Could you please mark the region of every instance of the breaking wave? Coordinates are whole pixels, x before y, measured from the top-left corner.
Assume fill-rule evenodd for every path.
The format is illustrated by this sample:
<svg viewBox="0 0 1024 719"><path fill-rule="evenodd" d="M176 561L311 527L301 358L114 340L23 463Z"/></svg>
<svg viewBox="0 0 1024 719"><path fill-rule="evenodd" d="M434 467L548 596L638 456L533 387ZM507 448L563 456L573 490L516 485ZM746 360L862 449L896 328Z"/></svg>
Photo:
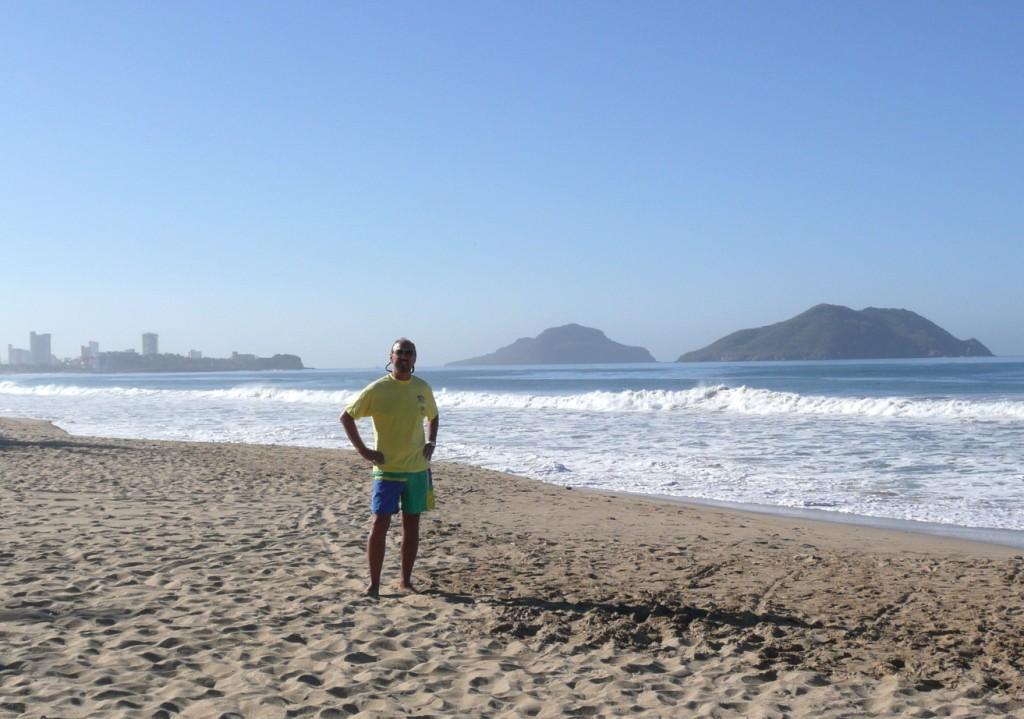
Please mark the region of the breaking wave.
<svg viewBox="0 0 1024 719"><path fill-rule="evenodd" d="M640 412L709 411L756 415L806 415L953 420L1024 421L1024 400L978 400L889 397L836 397L808 395L745 387L718 385L675 391L662 390L598 391L572 395L475 392L438 390L435 395L441 408L536 410L588 412ZM203 390L178 390L114 387L88 387L52 384L29 386L10 381L0 381L0 395L81 398L149 398L173 401L194 401L199 400L275 402L343 406L356 396L356 390L312 390L276 388L263 385L246 385L225 389Z"/></svg>
<svg viewBox="0 0 1024 719"><path fill-rule="evenodd" d="M762 415L789 414L858 416L927 419L1024 420L1024 401L981 401L950 399L927 399L892 397L836 397L805 395L744 387L733 388L719 385L681 391L643 390L616 392L593 392L576 395L530 395L440 392L437 396L439 405L458 407L537 409L613 412L703 410Z"/></svg>
<svg viewBox="0 0 1024 719"><path fill-rule="evenodd" d="M317 404L344 404L356 396L356 391L343 391L283 389L258 385L246 385L232 388L209 390L177 390L119 387L88 387L52 384L27 386L4 380L0 385L0 394L24 396L56 397L133 398L145 397L178 400L212 399L217 400L260 400L280 402Z"/></svg>

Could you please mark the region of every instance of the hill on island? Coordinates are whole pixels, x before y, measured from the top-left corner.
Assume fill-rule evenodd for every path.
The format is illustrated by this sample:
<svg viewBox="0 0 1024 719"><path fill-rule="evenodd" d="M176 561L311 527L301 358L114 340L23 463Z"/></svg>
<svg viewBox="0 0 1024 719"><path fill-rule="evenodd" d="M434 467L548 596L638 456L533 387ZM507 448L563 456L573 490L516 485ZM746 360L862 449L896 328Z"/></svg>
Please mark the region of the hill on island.
<svg viewBox="0 0 1024 719"><path fill-rule="evenodd" d="M487 355L449 363L448 366L467 365L561 364L588 364L652 362L656 361L646 348L628 346L612 341L600 330L575 324L568 324L563 326L547 329L535 338L522 338Z"/></svg>
<svg viewBox="0 0 1024 719"><path fill-rule="evenodd" d="M759 328L741 330L728 335L701 349L683 354L677 362L724 361L866 359L984 356L992 356L991 352L977 339L960 340L924 317L906 309L887 309L870 307L857 311L839 305L820 304L788 320Z"/></svg>

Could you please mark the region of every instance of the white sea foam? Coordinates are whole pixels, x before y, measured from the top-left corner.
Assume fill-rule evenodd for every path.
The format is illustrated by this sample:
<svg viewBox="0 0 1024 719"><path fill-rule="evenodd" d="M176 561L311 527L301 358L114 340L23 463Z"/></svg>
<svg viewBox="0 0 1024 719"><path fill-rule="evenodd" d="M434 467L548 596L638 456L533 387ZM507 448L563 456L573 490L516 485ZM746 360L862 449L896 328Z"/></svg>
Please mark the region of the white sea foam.
<svg viewBox="0 0 1024 719"><path fill-rule="evenodd" d="M931 400L894 397L864 398L813 396L744 387L732 388L722 385L680 391L642 390L615 392L598 391L576 395L533 395L449 392L438 392L438 403L443 406L473 408L545 409L578 411L621 412L708 410L760 415L788 414L952 419L1024 420L1024 402L1012 401Z"/></svg>
<svg viewBox="0 0 1024 719"><path fill-rule="evenodd" d="M188 394L210 399L245 400L263 400L277 402L317 404L325 404L333 406L344 406L357 396L357 391L334 390L336 391L288 389L252 385L225 389L187 392Z"/></svg>
<svg viewBox="0 0 1024 719"><path fill-rule="evenodd" d="M17 396L56 397L92 397L96 396L127 397L134 397L154 395L159 395L162 391L137 388L119 388L83 387L79 386L51 384L45 385L23 385L10 381L0 381L0 394Z"/></svg>
<svg viewBox="0 0 1024 719"><path fill-rule="evenodd" d="M665 412L698 410L756 415L804 415L954 420L1024 421L1024 401L1011 400L930 399L898 397L841 397L806 395L753 388L716 385L677 391L656 390L598 391L570 395L449 391L442 388L436 392L438 405L443 408L576 411L581 412ZM135 398L150 397L174 401L216 400L293 403L342 407L355 397L357 391L289 389L260 385L245 385L226 389L194 390L150 389L126 387L88 387L52 384L30 386L0 380L0 395L51 397Z"/></svg>
<svg viewBox="0 0 1024 719"><path fill-rule="evenodd" d="M1024 400L818 396L718 384L678 390L597 391L574 394L537 394L495 391L436 390L444 427L438 457L521 474L557 484L793 507L817 507L839 512L1024 530L1024 460L1018 439L1024 418ZM160 386L160 382L117 377L112 387L0 380L0 415L46 417L74 434L141 438L270 443L340 448L349 447L336 416L366 378L346 378L353 388L307 388L257 381L223 388L202 377L182 386Z"/></svg>
<svg viewBox="0 0 1024 719"><path fill-rule="evenodd" d="M287 389L256 385L245 385L231 388L208 390L179 390L121 387L86 387L71 385L48 384L44 385L22 385L9 381L0 381L0 394L20 396L55 397L133 398L146 397L174 400L210 399L215 400L249 400L296 403L344 405L357 395L355 391L338 391Z"/></svg>

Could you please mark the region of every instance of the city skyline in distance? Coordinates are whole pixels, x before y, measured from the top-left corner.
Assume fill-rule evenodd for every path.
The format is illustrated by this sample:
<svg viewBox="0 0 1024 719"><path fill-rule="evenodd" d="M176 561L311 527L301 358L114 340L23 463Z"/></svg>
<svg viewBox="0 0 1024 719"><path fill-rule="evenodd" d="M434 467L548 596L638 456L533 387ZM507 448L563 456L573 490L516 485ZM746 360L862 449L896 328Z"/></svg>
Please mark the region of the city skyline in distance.
<svg viewBox="0 0 1024 719"><path fill-rule="evenodd" d="M141 334L141 352L133 347L121 350L102 350L98 341L92 340L81 346L79 355L71 357L58 357L51 352L51 334L30 331L30 351L8 344L6 364L0 356L0 366L13 373L52 372L191 372L253 370L299 370L305 368L300 357L290 353L275 353L271 356L261 357L253 353L232 351L229 357L204 356L202 350L190 349L187 353L159 352L159 334L147 331Z"/></svg>
<svg viewBox="0 0 1024 719"><path fill-rule="evenodd" d="M153 356L162 354L159 349L159 333L141 332L138 348L131 347L101 350L101 343L96 340L89 340L84 344L79 346L79 353L75 355L58 355L52 351L52 333L39 333L32 329L29 333L30 350L19 348L12 343L7 343L7 356L6 361L0 356L0 364L15 365L38 365L53 364L91 357L95 357L102 352L111 353L127 353L136 352L142 356ZM178 354L194 359L202 359L202 351L191 348L186 352L176 352L167 354ZM233 351L232 355L238 355L237 351Z"/></svg>
<svg viewBox="0 0 1024 719"><path fill-rule="evenodd" d="M263 356L290 351L316 367L383 367L390 342L401 334L416 340L424 367L479 355L551 327L577 322L667 361L732 332L782 321L820 303L910 309L960 337L976 337L999 356L1024 356L1024 329L1019 316L1019 268L1024 266L1024 92L1022 86L1024 6L1016 3L957 4L705 5L653 2L637 8L608 4L486 7L459 1L444 8L322 5L303 8L148 4L128 14L111 5L19 4L6 8L0 39L7 51L0 73L11 101L0 108L0 236L2 240L0 342L20 345L28 331L46 329L57 356L74 356L89 338L108 348L138 346L138 328L156 328L166 349L223 356L240 347Z"/></svg>

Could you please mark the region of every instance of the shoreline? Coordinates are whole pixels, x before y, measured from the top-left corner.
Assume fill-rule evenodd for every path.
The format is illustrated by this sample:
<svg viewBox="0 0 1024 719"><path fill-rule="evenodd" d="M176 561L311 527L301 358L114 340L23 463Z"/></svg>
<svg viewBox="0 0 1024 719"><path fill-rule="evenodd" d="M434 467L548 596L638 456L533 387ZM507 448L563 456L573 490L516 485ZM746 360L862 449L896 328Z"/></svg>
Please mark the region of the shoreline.
<svg viewBox="0 0 1024 719"><path fill-rule="evenodd" d="M922 535L954 541L1001 546L1016 549L1024 549L1024 530L965 526L915 520L887 518L817 509L733 502L690 497L680 498L667 495L635 495L640 497L647 496L670 502L679 501L687 505L717 507L726 510L780 518L790 518L827 523L834 523L916 535Z"/></svg>
<svg viewBox="0 0 1024 719"><path fill-rule="evenodd" d="M677 503L693 507L715 507L728 511L780 518L800 519L810 521L864 527L916 535L922 535L959 541L986 544L1024 550L1024 530L978 527L846 513L812 508L804 508L737 502L709 499L602 489L593 487L573 487L577 491ZM325 449L331 451L347 451L348 447L329 448L251 443L241 443L256 446L270 446L306 449ZM567 486L516 474L508 474L513 477L562 488ZM26 418L30 421L45 422L70 436L85 436L74 434L51 421ZM124 438L102 437L106 439L126 439L130 441L172 441L193 442L196 440L154 440L143 438ZM475 465L445 460L444 464L458 464L473 470L494 471Z"/></svg>
<svg viewBox="0 0 1024 719"><path fill-rule="evenodd" d="M71 435L45 421L0 419L0 643L0 716L261 716L479 716L760 717L1024 716L1024 555L1005 546L565 487L447 462L434 466L439 510L425 515L415 579L421 594L397 592L399 528L391 531L380 601L364 596L370 472L353 451L285 446L109 439Z"/></svg>

